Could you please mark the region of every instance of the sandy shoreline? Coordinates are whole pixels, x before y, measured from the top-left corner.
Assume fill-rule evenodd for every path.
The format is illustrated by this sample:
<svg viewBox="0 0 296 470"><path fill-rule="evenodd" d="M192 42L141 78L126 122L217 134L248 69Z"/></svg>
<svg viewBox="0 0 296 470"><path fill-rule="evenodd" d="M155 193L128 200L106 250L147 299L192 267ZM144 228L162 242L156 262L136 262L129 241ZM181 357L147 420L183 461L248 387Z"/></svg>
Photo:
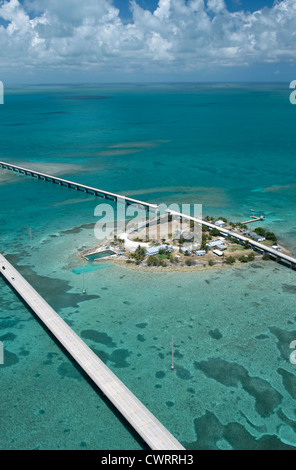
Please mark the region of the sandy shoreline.
<svg viewBox="0 0 296 470"><path fill-rule="evenodd" d="M262 262L262 256L258 256L258 258L255 257L254 261L246 263L237 262L233 264L227 264L222 262L218 262L212 266L204 263L196 264L191 266L169 265L165 267L159 266L144 266L138 265L131 263L127 263L126 260L115 259L113 258L106 257L93 261L96 263L102 263L106 262L111 263L136 271L143 272L158 273L181 272L204 271L220 270L225 268L236 267L244 265L249 265L255 262Z"/></svg>

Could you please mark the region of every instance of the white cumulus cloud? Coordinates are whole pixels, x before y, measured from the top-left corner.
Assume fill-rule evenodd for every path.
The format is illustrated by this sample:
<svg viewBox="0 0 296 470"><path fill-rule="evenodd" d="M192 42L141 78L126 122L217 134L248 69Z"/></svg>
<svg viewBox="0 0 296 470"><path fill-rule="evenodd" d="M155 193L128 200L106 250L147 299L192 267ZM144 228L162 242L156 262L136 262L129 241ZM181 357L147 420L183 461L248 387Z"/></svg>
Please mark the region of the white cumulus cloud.
<svg viewBox="0 0 296 470"><path fill-rule="evenodd" d="M26 0L22 3L18 0L0 0L0 17L3 21L0 27L0 57L2 70L16 70L61 69L69 67L80 69L131 72L135 70L149 71L185 72L213 66L245 66L257 63L275 63L280 62L295 63L296 39L296 0L283 0L274 4L273 8L265 8L253 13L241 11L229 13L223 0L160 0L154 13L144 9L134 0L129 1L133 19L128 23L122 22L119 11L110 0Z"/></svg>

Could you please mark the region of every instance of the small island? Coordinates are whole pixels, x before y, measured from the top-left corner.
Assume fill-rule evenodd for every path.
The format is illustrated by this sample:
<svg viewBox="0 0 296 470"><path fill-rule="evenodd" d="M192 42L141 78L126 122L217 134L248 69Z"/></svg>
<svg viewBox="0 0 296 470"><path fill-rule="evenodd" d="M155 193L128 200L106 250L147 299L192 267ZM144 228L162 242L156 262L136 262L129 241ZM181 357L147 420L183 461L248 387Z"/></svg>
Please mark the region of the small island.
<svg viewBox="0 0 296 470"><path fill-rule="evenodd" d="M135 269L146 271L154 270L165 271L179 271L200 270L218 268L251 262L255 260L267 260L271 259L269 254L256 249L248 240L254 240L264 247L272 247L275 252L289 254L288 250L279 245L277 237L273 232L268 232L262 227L258 227L251 231L245 223L237 223L229 221L223 217L216 218L208 216L203 219L205 223L201 225L200 240L196 241L193 232L194 224L192 220L182 220L182 229L174 230L172 216L169 220L171 232L169 233L161 217L156 218L149 222L123 232L119 236L114 235L112 241L104 240L95 248L80 252L79 256L87 260L95 262L109 261ZM240 234L249 239L243 242L234 236ZM233 236L225 235L221 229L231 230ZM212 227L207 226L208 221ZM260 220L265 220L261 215Z"/></svg>

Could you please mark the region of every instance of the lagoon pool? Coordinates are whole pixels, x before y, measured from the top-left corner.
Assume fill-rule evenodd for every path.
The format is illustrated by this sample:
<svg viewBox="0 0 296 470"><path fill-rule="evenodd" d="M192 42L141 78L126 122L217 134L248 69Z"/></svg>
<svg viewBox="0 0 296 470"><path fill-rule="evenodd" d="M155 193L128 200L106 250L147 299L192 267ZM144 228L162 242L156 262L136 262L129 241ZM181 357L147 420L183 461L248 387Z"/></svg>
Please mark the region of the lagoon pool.
<svg viewBox="0 0 296 470"><path fill-rule="evenodd" d="M101 252L92 254L91 255L87 255L86 257L89 261L93 261L97 259L100 259L105 257L110 256L115 254L116 253L110 250L106 250Z"/></svg>

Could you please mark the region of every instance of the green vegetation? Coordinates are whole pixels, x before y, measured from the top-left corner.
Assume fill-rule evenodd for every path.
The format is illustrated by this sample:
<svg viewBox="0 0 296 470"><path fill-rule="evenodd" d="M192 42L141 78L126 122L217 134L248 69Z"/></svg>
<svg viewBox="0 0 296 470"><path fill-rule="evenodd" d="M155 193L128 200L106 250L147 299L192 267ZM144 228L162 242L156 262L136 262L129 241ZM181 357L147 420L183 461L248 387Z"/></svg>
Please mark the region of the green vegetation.
<svg viewBox="0 0 296 470"><path fill-rule="evenodd" d="M210 233L211 236L219 236L221 232L220 233L219 229L214 228L212 229L211 229L209 233Z"/></svg>
<svg viewBox="0 0 296 470"><path fill-rule="evenodd" d="M190 266L195 265L195 261L191 259L186 259L185 264L187 265L185 266Z"/></svg>
<svg viewBox="0 0 296 470"><path fill-rule="evenodd" d="M206 250L204 251L208 252L209 248L207 245L208 236L204 234L202 234L202 240L200 248L200 250Z"/></svg>
<svg viewBox="0 0 296 470"><path fill-rule="evenodd" d="M264 237L265 237L266 233L266 230L265 229L261 227L258 227L254 229L254 232L258 235Z"/></svg>
<svg viewBox="0 0 296 470"><path fill-rule="evenodd" d="M265 238L267 239L265 240L270 240L275 244L277 244L277 239L276 235L272 232L266 232Z"/></svg>
<svg viewBox="0 0 296 470"><path fill-rule="evenodd" d="M166 267L167 265L165 259L161 259L156 255L148 257L147 264L147 266L152 266L157 267L161 266L162 267Z"/></svg>
<svg viewBox="0 0 296 470"><path fill-rule="evenodd" d="M165 255L169 257L170 253L170 252L168 248L163 248L159 250L159 255Z"/></svg>
<svg viewBox="0 0 296 470"><path fill-rule="evenodd" d="M254 252L252 252L248 254L248 260L250 261L254 261L255 257L255 256Z"/></svg>
<svg viewBox="0 0 296 470"><path fill-rule="evenodd" d="M137 242L141 242L144 240L139 238L139 237L137 237L133 240Z"/></svg>
<svg viewBox="0 0 296 470"><path fill-rule="evenodd" d="M147 266L160 266L160 262L161 260L156 256L149 256L147 262Z"/></svg>
<svg viewBox="0 0 296 470"><path fill-rule="evenodd" d="M146 255L146 251L145 248L144 248L139 245L136 250L135 252L130 254L130 259L134 259L138 265L139 264L144 260L144 259Z"/></svg>
<svg viewBox="0 0 296 470"><path fill-rule="evenodd" d="M269 254L265 253L264 254L262 258L264 260L266 261L271 259L270 258Z"/></svg>
<svg viewBox="0 0 296 470"><path fill-rule="evenodd" d="M230 265L235 263L236 262L236 258L232 256L228 256L230 257L225 258L225 263Z"/></svg>
<svg viewBox="0 0 296 470"><path fill-rule="evenodd" d="M209 267L210 266L214 266L215 264L214 260L210 259L208 262Z"/></svg>
<svg viewBox="0 0 296 470"><path fill-rule="evenodd" d="M277 239L276 235L272 232L267 232L264 228L260 227L258 227L253 231L256 233L260 236L261 236L266 238L266 240L269 240L276 244L277 243Z"/></svg>
<svg viewBox="0 0 296 470"><path fill-rule="evenodd" d="M238 258L240 262L245 263L252 261L254 261L255 257L254 253L252 251L251 253L247 255L248 256L243 255Z"/></svg>
<svg viewBox="0 0 296 470"><path fill-rule="evenodd" d="M184 236L183 238L183 235L180 235L179 242L180 246L181 245L185 242Z"/></svg>
<svg viewBox="0 0 296 470"><path fill-rule="evenodd" d="M232 228L247 229L247 225L245 224L243 224L239 222L240 223L229 222L229 224Z"/></svg>

